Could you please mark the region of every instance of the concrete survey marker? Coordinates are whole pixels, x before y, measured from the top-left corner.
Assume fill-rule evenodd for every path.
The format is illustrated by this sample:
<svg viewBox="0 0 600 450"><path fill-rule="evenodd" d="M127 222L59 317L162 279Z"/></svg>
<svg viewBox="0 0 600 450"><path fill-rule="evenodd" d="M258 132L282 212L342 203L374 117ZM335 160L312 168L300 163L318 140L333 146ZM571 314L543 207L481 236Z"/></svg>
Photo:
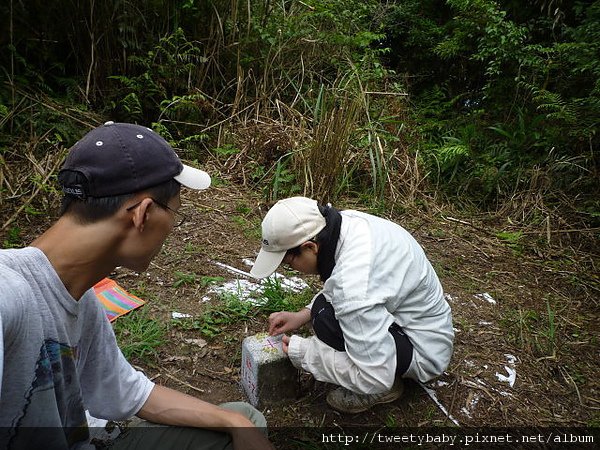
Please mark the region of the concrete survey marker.
<svg viewBox="0 0 600 450"><path fill-rule="evenodd" d="M284 400L296 399L298 392L297 369L294 368L282 349L281 335L277 336L270 336L265 333L260 333L243 339L242 348L241 383L250 403L256 407L268 406Z"/></svg>

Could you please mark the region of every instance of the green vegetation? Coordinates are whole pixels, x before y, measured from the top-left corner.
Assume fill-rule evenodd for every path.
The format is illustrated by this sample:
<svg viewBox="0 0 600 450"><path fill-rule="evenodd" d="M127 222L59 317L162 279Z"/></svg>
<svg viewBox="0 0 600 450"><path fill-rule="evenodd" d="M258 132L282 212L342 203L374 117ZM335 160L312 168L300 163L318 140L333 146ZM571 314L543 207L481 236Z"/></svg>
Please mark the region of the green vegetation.
<svg viewBox="0 0 600 450"><path fill-rule="evenodd" d="M248 237L256 240L260 239L261 231L260 224L254 220L247 218L246 215L236 215L231 217L231 220L243 230L244 235Z"/></svg>
<svg viewBox="0 0 600 450"><path fill-rule="evenodd" d="M491 246L507 246L515 257L538 257L534 270L546 271L569 284L570 293L556 283L557 298L531 293L532 301L502 306L500 323L510 343L541 360L566 365L568 344L598 346L598 337L583 328L598 307L597 242L600 225L598 128L600 115L600 2L576 0L396 0L388 3L374 0L232 1L168 0L113 2L37 2L0 2L0 191L2 247L22 247L34 225L55 214L59 198L55 177L68 148L88 130L107 120L135 122L150 126L167 139L188 164L210 168L214 188L224 191L241 184L260 195L259 205L239 203L228 219L254 241L261 236L257 209L284 197L300 194L394 218L420 210L431 217L461 211L466 219L491 218L480 230L493 237ZM310 301L311 292L289 293L277 281L268 280L254 307L233 293L206 304L202 316L174 321L174 326L213 337L246 321L264 321L269 312L299 309ZM492 272L464 274L466 256L457 251L468 236L447 221L429 237L447 245L447 254L433 262L440 277L459 281L464 292L481 292L482 282L519 284L518 277L506 282L502 258L477 241L468 243L495 266ZM114 327L126 356L146 358L162 343L165 327L138 312L118 319ZM188 290L225 280L179 269L172 272L173 287ZM149 301L158 300L143 280L131 292ZM570 365L568 375L575 385L584 383L587 370ZM203 251L202 243L183 242L186 258ZM459 329L470 333L475 328L463 317L454 317ZM388 428L396 425L394 415L383 419Z"/></svg>
<svg viewBox="0 0 600 450"><path fill-rule="evenodd" d="M537 312L525 309L520 309L518 310L509 310L501 320L501 325L509 331L509 339L520 348L527 349L531 348L532 344L533 334L535 333L536 325L539 320L539 316Z"/></svg>
<svg viewBox="0 0 600 450"><path fill-rule="evenodd" d="M174 274L175 280L173 284L173 287L177 288L183 285L187 285L192 284L196 282L197 275L194 273L186 273L179 271L175 271Z"/></svg>
<svg viewBox="0 0 600 450"><path fill-rule="evenodd" d="M552 226L564 221L597 227L600 210L594 193L598 191L598 118L600 114L600 7L597 2L533 0L525 4L507 0L404 0L393 2L342 0L291 2L251 2L246 6L224 1L146 2L135 0L127 3L79 4L67 9L27 1L0 5L2 42L10 43L0 55L0 153L2 157L0 190L13 200L31 194L30 214L44 213L49 208L35 199L36 183L50 188L57 165L39 163L71 146L84 130L107 119L138 122L151 125L177 147L184 158L203 164L210 158L272 200L303 192L327 202L341 196L358 198L369 209L420 207L428 194L443 195L454 202L487 208L499 206L526 225ZM16 165L48 169L36 174L37 182L18 193Z"/></svg>
<svg viewBox="0 0 600 450"><path fill-rule="evenodd" d="M224 278L220 276L201 276L199 279L197 273L188 273L180 271L175 271L174 274L175 281L173 283L173 287L176 288L186 285L198 285L201 289L212 284L223 282Z"/></svg>
<svg viewBox="0 0 600 450"><path fill-rule="evenodd" d="M501 240L505 241L506 245L511 248L516 255L521 255L523 252L523 247L520 241L522 237L522 232L519 231L515 232L499 232L495 235Z"/></svg>
<svg viewBox="0 0 600 450"><path fill-rule="evenodd" d="M150 356L156 355L157 348L164 343L166 332L166 327L158 320L149 317L143 309L132 314L128 314L117 319L114 323L114 330L120 348L126 358L131 361L132 358L146 359Z"/></svg>
<svg viewBox="0 0 600 450"><path fill-rule="evenodd" d="M200 286L203 287L209 286L209 285L222 282L225 281L225 278L220 276L202 276L200 279Z"/></svg>
<svg viewBox="0 0 600 450"><path fill-rule="evenodd" d="M257 311L251 303L242 299L238 295L226 293L220 296L219 300L214 303L206 303L203 311L199 318L190 319L178 319L174 321L174 325L185 330L197 330L204 336L208 338L215 337L225 330L225 326L242 323L249 320L256 315Z"/></svg>
<svg viewBox="0 0 600 450"><path fill-rule="evenodd" d="M313 294L310 289L305 289L300 292L294 292L284 288L279 277L269 277L263 281L263 291L259 298L264 301L259 303L260 311L266 314L279 311L296 311L309 304Z"/></svg>
<svg viewBox="0 0 600 450"><path fill-rule="evenodd" d="M18 248L22 246L21 239L21 231L19 227L13 226L8 231L6 239L3 242L3 248Z"/></svg>
<svg viewBox="0 0 600 450"><path fill-rule="evenodd" d="M545 314L528 309L508 310L500 322L503 327L507 329L509 339L521 349L533 352L537 357L545 357L556 358L559 343L558 340L559 317L556 310L553 309L550 303L550 299L546 299L546 309Z"/></svg>
<svg viewBox="0 0 600 450"><path fill-rule="evenodd" d="M204 337L211 338L221 334L227 326L240 324L257 318L266 323L266 318L270 313L283 310L294 311L299 309L309 303L312 293L307 289L298 293L292 292L284 288L278 279L269 278L264 281L264 289L261 294L256 294L253 299L242 298L241 292L237 293L227 292L219 295L218 299L205 303L202 314L198 317L192 318L177 319L173 322L175 326L185 330L198 330Z"/></svg>
<svg viewBox="0 0 600 450"><path fill-rule="evenodd" d="M385 418L385 419L384 423L387 428L396 428L398 427L398 423L396 418L393 414L389 413L388 413Z"/></svg>
<svg viewBox="0 0 600 450"><path fill-rule="evenodd" d="M587 424L588 427L599 428L600 428L600 413L595 412L593 415L593 418L588 421Z"/></svg>

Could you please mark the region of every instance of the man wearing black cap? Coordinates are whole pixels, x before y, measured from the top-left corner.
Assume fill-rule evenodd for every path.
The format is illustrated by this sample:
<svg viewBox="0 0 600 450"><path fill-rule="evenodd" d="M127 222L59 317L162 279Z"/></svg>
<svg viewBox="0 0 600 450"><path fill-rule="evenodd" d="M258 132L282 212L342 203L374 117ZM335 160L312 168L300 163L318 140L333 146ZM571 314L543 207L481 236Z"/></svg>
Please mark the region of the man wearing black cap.
<svg viewBox="0 0 600 450"><path fill-rule="evenodd" d="M136 125L109 122L87 133L71 150L59 175L64 194L60 219L24 249L0 250L0 448L45 449L79 448L89 437L85 410L98 419L123 420L135 415L153 423L175 426L146 428L144 433L126 433L114 443L114 448L210 448L263 449L272 447L263 434L266 423L261 413L245 403L230 403L218 406L154 383L127 362L118 348L113 331L91 287L119 266L144 272L174 226L180 223L180 185L197 190L210 186L210 177L203 171L183 165L169 144L150 129Z"/></svg>

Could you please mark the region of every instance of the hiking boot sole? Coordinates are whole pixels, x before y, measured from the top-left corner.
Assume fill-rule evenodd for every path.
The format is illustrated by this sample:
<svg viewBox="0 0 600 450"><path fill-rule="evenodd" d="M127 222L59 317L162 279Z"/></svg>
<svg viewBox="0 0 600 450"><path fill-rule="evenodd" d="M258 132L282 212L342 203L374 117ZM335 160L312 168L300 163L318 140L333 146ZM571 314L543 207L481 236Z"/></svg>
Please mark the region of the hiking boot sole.
<svg viewBox="0 0 600 450"><path fill-rule="evenodd" d="M397 391L391 392L387 395L377 400L365 405L357 405L353 407L349 406L344 406L344 407L333 404L330 400L329 394L326 399L329 406L337 411L345 413L354 414L366 411L370 409L374 406L380 404L384 404L394 402L402 396L403 390L403 389Z"/></svg>

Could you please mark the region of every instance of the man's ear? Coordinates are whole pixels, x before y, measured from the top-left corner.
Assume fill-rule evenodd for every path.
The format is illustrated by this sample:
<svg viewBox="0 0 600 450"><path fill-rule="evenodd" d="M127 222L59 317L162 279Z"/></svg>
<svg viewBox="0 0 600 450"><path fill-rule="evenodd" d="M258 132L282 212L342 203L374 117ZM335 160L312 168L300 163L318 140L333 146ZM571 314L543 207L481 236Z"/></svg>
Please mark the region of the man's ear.
<svg viewBox="0 0 600 450"><path fill-rule="evenodd" d="M134 226L139 232L142 232L147 221L149 217L149 209L153 202L152 198L144 198L140 203L133 211L133 216L132 218Z"/></svg>
<svg viewBox="0 0 600 450"><path fill-rule="evenodd" d="M301 246L302 249L307 249L311 252L315 254L315 255L318 254L319 246L317 242L311 240L311 241L304 242Z"/></svg>

